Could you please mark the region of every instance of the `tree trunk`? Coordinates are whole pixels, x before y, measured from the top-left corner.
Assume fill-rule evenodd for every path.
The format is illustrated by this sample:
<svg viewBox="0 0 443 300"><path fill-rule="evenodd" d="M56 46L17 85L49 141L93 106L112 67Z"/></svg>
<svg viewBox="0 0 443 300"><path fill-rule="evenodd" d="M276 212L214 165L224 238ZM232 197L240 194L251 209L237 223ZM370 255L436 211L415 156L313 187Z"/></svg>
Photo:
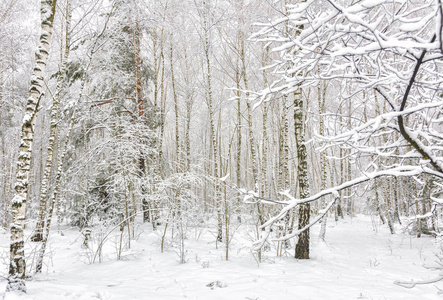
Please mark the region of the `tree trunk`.
<svg viewBox="0 0 443 300"><path fill-rule="evenodd" d="M72 129L74 125L75 121L75 116L77 109L76 107L70 119L68 132L66 138L64 142L63 151L60 156L58 161L58 165L56 173L55 178L54 190L50 199L49 205L49 209L44 231L44 235L43 237L42 244L39 255L37 259L36 269L36 273L41 272L42 268L43 260L46 249L47 242L49 237L51 222L52 222L54 206L57 201L57 197L60 191L61 183L61 176L62 176L65 157L68 151L68 146ZM82 88L83 91L83 85Z"/></svg>
<svg viewBox="0 0 443 300"><path fill-rule="evenodd" d="M41 0L41 32L39 44L35 56L35 63L31 80L28 101L27 99L26 111L22 122L20 147L17 164L15 190L15 195L12 201L12 221L10 229L10 261L8 282L6 291L15 291L26 292L25 277L26 268L24 250L24 228L26 217L26 201L28 193L28 184L34 132L35 119L40 100L43 95L44 83L44 74L51 44L52 28L57 0Z"/></svg>
<svg viewBox="0 0 443 300"><path fill-rule="evenodd" d="M173 37L171 33L170 40L170 66L171 78L173 97L174 101L175 123L175 140L176 148L175 146L176 165L177 163L176 169L177 171L181 170L180 148L179 126L179 116L178 99L176 91L176 86L174 73L173 52Z"/></svg>
<svg viewBox="0 0 443 300"><path fill-rule="evenodd" d="M294 91L294 110L295 132L295 138L297 150L298 164L298 177L299 193L300 199L308 198L310 193L309 188L308 168L307 159L307 152L305 142L305 126L303 108L304 110L302 90L300 85L295 93ZM295 258L300 259L309 259L310 235L309 228L300 234L298 242L296 246L295 254ZM310 221L310 203L300 204L298 218L298 229L301 229L308 225Z"/></svg>
<svg viewBox="0 0 443 300"><path fill-rule="evenodd" d="M60 72L57 78L57 84L55 96L53 98L53 103L51 108L49 141L47 149L47 155L44 169L44 173L41 185L39 211L39 215L36 226L34 235L30 239L35 242L42 241L43 237L43 231L46 215L47 205L47 201L53 167L53 155L59 119L59 109L61 97L61 94L64 88L66 76L67 66L70 50L70 44L71 16L70 1L68 1L66 11L65 44L64 53L62 57Z"/></svg>
<svg viewBox="0 0 443 300"><path fill-rule="evenodd" d="M217 236L216 240L219 242L223 242L223 238L222 209L221 204L222 204L219 193L220 188L219 181L218 183L219 172L217 158L218 160L218 151L216 135L215 130L214 120L213 103L212 80L211 73L210 50L209 23L207 19L209 16L209 9L205 7L207 2L203 1L203 6L204 4L206 12L204 16L203 15L204 21L204 48L207 71L206 77L207 85L207 102L209 114L210 128L210 138L213 152L214 180L215 180L214 184L216 201L217 221Z"/></svg>
<svg viewBox="0 0 443 300"><path fill-rule="evenodd" d="M248 82L246 62L245 43L244 33L240 31L240 56L242 64L242 73L246 99L248 118L248 135L250 147L252 164L252 169L253 179L252 188L255 192L258 188L258 167L256 150L255 141L253 133L252 113L251 102L249 98L250 95L249 90L249 86ZM263 209L263 205L261 202L257 202L258 221L261 226L265 223L262 211Z"/></svg>
<svg viewBox="0 0 443 300"><path fill-rule="evenodd" d="M237 141L236 164L236 182L237 188L241 188L241 163L242 141L242 123L241 100L241 93L240 80L241 80L239 63L237 60L236 67L236 84L237 92L236 90L237 102ZM242 199L241 201L242 193L239 192L238 196L237 211L237 217L239 222L241 222L241 207Z"/></svg>
<svg viewBox="0 0 443 300"><path fill-rule="evenodd" d="M161 68L160 91L160 120L159 124L160 130L158 141L157 149L158 153L157 164L157 180L161 180L164 176L163 163L163 144L165 128L165 105L166 97L165 74L165 70L164 47L164 28L162 28L160 38L160 64ZM152 209L151 214L152 218L151 218L153 230L156 230L158 225L160 225L159 216L160 216L159 205L158 201L153 201L151 208ZM166 14L166 7L164 12Z"/></svg>
<svg viewBox="0 0 443 300"><path fill-rule="evenodd" d="M326 91L327 87L326 83L323 83L323 91L319 83L317 92L319 109L319 132L320 136L324 136L325 133L324 118L323 114L325 113L325 105ZM320 153L320 181L321 179L320 188L321 190L325 190L327 187L327 160L325 150ZM326 228L327 220L327 215L326 213L322 220L319 236L321 240L325 241ZM327 201L323 201L325 206Z"/></svg>
<svg viewBox="0 0 443 300"><path fill-rule="evenodd" d="M186 109L185 132L185 139L184 143L185 151L185 171L188 172L190 171L191 163L190 130L191 119L193 102L193 94L192 90L186 92ZM184 79L186 86L190 86L192 80L189 74L189 69L190 69L188 61L188 57L187 52L185 47L184 51L185 65Z"/></svg>

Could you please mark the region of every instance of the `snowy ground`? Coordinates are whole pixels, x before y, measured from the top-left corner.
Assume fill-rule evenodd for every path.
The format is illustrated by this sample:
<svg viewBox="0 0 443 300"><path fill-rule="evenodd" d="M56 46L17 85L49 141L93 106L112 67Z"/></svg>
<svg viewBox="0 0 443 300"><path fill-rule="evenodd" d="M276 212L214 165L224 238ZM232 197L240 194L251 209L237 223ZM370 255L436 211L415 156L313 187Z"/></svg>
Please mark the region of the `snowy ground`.
<svg viewBox="0 0 443 300"><path fill-rule="evenodd" d="M159 236L146 225L137 241L132 241L131 250L123 252L123 260L117 261L112 255L112 240L107 241L109 251L102 263L88 264L89 259L88 252L81 248L82 238L74 229L65 231L65 236L53 233L46 272L27 282L28 294L22 297L8 293L6 299L146 299L221 299L294 300L315 299L342 300L349 299L400 300L443 299L437 294L438 287L443 288L443 283L418 286L410 290L393 284L395 280L423 280L437 276L439 272L426 269L422 266L434 263L437 250L434 239L428 237L416 238L400 233L391 236L385 227L374 228L368 216L342 220L338 224L329 219L326 244L317 240L318 227L312 230L311 260L296 260L291 257L275 257L275 251L269 252L259 266L247 247L252 243L238 231L234 237L229 261L224 261L224 248L215 249L214 237L207 232L197 240L190 237L186 242L187 252L187 264L179 264L177 251L170 247L164 253L160 253ZM2 258L7 257L7 234L1 234L0 239ZM4 291L6 283L4 279L0 282L0 290ZM218 280L219 284L212 288L207 285ZM1 270L3 274L7 271L5 263Z"/></svg>

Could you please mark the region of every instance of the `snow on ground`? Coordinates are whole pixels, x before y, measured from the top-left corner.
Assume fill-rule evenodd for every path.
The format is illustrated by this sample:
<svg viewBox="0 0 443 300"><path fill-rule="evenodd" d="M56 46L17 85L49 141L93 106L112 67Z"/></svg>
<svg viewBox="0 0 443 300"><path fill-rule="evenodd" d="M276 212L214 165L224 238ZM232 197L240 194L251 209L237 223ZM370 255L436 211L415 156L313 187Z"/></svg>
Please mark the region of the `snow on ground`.
<svg viewBox="0 0 443 300"><path fill-rule="evenodd" d="M422 267L435 262L437 249L434 239L429 237L416 238L402 233L390 235L384 226L374 228L370 218L361 216L356 218L341 220L336 224L331 218L328 223L326 243L318 241L318 226L312 230L311 239L312 260L295 260L291 256L275 257L275 249L265 253L265 259L259 266L249 249L252 240L239 230L234 236L229 262L224 260L224 247L215 248L214 237L207 231L197 240L190 237L186 240L187 264L180 264L176 249L168 247L164 253L160 252L159 232L154 234L147 223L137 241L132 241L131 249L124 252L121 261L116 261L113 240L107 241L108 253L101 263L87 264L91 256L81 247L82 237L76 229L66 230L64 236L55 233L51 236L50 255L47 259L48 267L44 273L27 282L28 294L23 296L8 293L4 299L42 299L46 300L79 299L224 299L289 300L344 300L349 299L400 300L442 299L437 295L438 287L443 288L443 283L419 286L409 289L395 285L395 280L423 280L437 276L438 272ZM0 239L2 258L7 257L7 234L1 234ZM0 290L4 291L6 284L4 278L0 283ZM5 274L7 267L4 262L1 271Z"/></svg>

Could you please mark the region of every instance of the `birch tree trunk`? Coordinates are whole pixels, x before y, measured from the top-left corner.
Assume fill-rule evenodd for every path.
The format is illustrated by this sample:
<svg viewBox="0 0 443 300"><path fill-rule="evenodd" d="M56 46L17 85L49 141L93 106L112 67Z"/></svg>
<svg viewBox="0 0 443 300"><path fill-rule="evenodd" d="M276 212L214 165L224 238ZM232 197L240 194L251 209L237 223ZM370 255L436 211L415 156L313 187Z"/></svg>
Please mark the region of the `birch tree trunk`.
<svg viewBox="0 0 443 300"><path fill-rule="evenodd" d="M237 60L236 67L236 84L237 92L236 90L237 102L237 134L236 169L236 183L237 187L241 187L241 163L242 141L242 124L241 101L241 93L240 80L241 80L239 63ZM239 192L238 196L237 207L238 221L241 222L241 205L242 201L241 198L242 194Z"/></svg>
<svg viewBox="0 0 443 300"><path fill-rule="evenodd" d="M157 149L158 153L157 162L157 180L161 180L164 174L163 165L163 144L165 128L165 104L166 98L165 75L165 69L164 46L164 27L162 27L160 37L160 56L159 69L161 65L160 93L160 120L159 124L160 130L158 141ZM159 208L159 204L157 200L153 200L151 218L153 230L156 230L158 225L161 225L159 220L160 216ZM166 14L166 6L165 8L164 14ZM165 18L163 15L163 20Z"/></svg>
<svg viewBox="0 0 443 300"><path fill-rule="evenodd" d="M268 152L268 137L267 124L268 106L267 102L263 103L262 127L262 157L261 180L261 197L265 199L266 191L267 169L268 160L267 158ZM264 67L268 65L269 51L269 47L266 47L265 51L263 55L263 64L262 62L263 70L263 83L265 89L268 85L268 76L267 72Z"/></svg>
<svg viewBox="0 0 443 300"><path fill-rule="evenodd" d="M254 136L253 134L252 111L250 97L247 73L246 60L245 45L245 41L244 34L245 33L241 32L240 37L240 54L242 66L242 73L246 99L248 119L248 135L250 147L252 164L253 184L253 190L258 190L258 169L257 154ZM263 225L265 221L262 213L263 209L263 205L261 202L257 202L257 208L259 224ZM240 20L240 25L242 22Z"/></svg>
<svg viewBox="0 0 443 300"><path fill-rule="evenodd" d="M207 103L209 112L210 126L210 138L213 151L213 163L214 167L215 187L216 207L217 213L217 241L222 243L223 239L223 228L222 221L221 200L219 196L219 185L217 177L219 176L218 161L217 163L218 155L218 151L216 135L215 130L214 120L213 103L212 80L211 74L210 51L209 25L207 20L209 11L206 11L203 17L204 33L204 48L207 71L206 77L207 83ZM207 5L205 1L203 1L203 5L205 10Z"/></svg>
<svg viewBox="0 0 443 300"><path fill-rule="evenodd" d="M285 191L290 187L289 180L289 137L289 109L288 96L284 95L282 98L282 111L280 125L281 123L279 134L279 159L278 170L279 174L278 181L278 192ZM292 232L291 223L291 213L287 213L284 219L284 225L281 226L279 234L283 236L288 233ZM277 252L279 256L283 256L283 248L289 248L290 245L288 240L279 243L279 248Z"/></svg>
<svg viewBox="0 0 443 300"><path fill-rule="evenodd" d="M44 229L44 233L43 237L42 244L39 255L37 259L36 269L36 273L40 273L42 269L43 261L49 236L51 223L52 222L54 207L57 201L57 197L60 191L61 184L61 180L65 158L68 151L68 146L70 138L75 121L75 117L77 110L76 106L75 109L70 119L68 132L66 137L64 143L63 149L58 161L58 165L55 176L54 190L52 193L49 203L49 209L47 218L46 223ZM81 89L83 91L84 87L84 78ZM80 95L79 101L81 97ZM78 101L77 104L78 107ZM58 148L61 149L61 147Z"/></svg>
<svg viewBox="0 0 443 300"><path fill-rule="evenodd" d="M16 172L15 194L12 200L11 214L12 220L10 228L10 261L8 283L5 291L13 291L26 292L25 278L26 266L24 252L24 228L26 217L26 201L28 193L28 185L32 147L34 136L34 130L35 119L40 100L44 92L44 73L46 66L51 44L53 22L57 0L41 0L41 33L38 47L35 56L35 62L31 79L25 114L23 118L21 132L21 139Z"/></svg>
<svg viewBox="0 0 443 300"><path fill-rule="evenodd" d="M324 118L323 114L325 113L325 105L326 91L327 87L326 83L323 83L323 90L321 89L321 85L319 84L317 92L318 92L319 117L319 132L320 136L324 136L325 133ZM321 180L320 187L321 190L325 190L327 187L327 159L326 155L325 150L320 153L320 173L321 171L320 180ZM327 215L326 213L322 220L319 236L321 240L325 241L326 228L327 220Z"/></svg>
<svg viewBox="0 0 443 300"><path fill-rule="evenodd" d="M180 152L180 148L179 125L179 116L178 99L176 89L175 77L174 72L173 49L173 36L171 32L170 39L170 64L171 80L173 97L174 101L175 123L175 144L176 142L175 153L176 157L175 157L177 165L176 167L176 171L177 171L181 170L182 166L181 165Z"/></svg>
<svg viewBox="0 0 443 300"><path fill-rule="evenodd" d="M50 185L53 166L53 155L57 130L58 125L59 111L61 96L65 83L67 66L70 50L71 11L70 6L70 0L68 0L66 11L65 45L64 53L62 57L60 73L57 78L57 84L55 96L53 98L53 103L51 108L49 141L47 149L47 155L45 164L44 173L41 185L39 212L39 217L36 225L35 232L31 239L32 241L37 242L42 241L43 237L43 231L46 215L48 194Z"/></svg>
<svg viewBox="0 0 443 300"><path fill-rule="evenodd" d="M302 91L300 85L295 93L294 91L294 111L295 133L295 139L297 151L298 163L298 177L299 193L300 199L308 198L310 193L309 188L308 168L307 159L307 152L305 142L305 126L303 108L304 110ZM300 234L298 242L296 246L295 254L295 258L300 259L309 259L310 235L309 228ZM310 203L300 204L298 218L298 229L301 229L308 225L310 220Z"/></svg>
<svg viewBox="0 0 443 300"><path fill-rule="evenodd" d="M353 204L352 189L347 189L346 191L347 195L346 200L346 214L352 218L353 216ZM350 97L348 100L348 111L347 126L347 130L351 130L352 128L352 122L351 124L352 116L352 102ZM350 181L352 178L351 160L348 158L345 161L347 169L346 172L346 181ZM351 149L347 149L345 152L346 157L350 157L351 153Z"/></svg>
<svg viewBox="0 0 443 300"><path fill-rule="evenodd" d="M264 199L266 195L267 167L268 161L267 157L268 153L268 135L267 126L268 108L268 104L263 102L262 125L262 151L261 155L262 159L261 172L260 176L261 176L260 196ZM262 65L266 66L268 62L269 48L267 47L263 56L263 61ZM263 80L264 88L266 88L268 84L268 76L267 72L263 67ZM262 259L262 248L258 252L258 259L260 263ZM261 234L259 230L257 230L257 238L261 238ZM262 212L263 218L265 215L264 206L263 207Z"/></svg>
<svg viewBox="0 0 443 300"><path fill-rule="evenodd" d="M191 158L190 135L190 130L191 118L193 102L193 92L186 91L186 110L185 133L185 141L184 145L186 154L185 155L185 171L188 172L190 171L191 163ZM188 57L187 52L185 47L184 49L185 63L185 73L184 80L187 86L191 86L191 77L189 74L189 70L190 68L188 62Z"/></svg>

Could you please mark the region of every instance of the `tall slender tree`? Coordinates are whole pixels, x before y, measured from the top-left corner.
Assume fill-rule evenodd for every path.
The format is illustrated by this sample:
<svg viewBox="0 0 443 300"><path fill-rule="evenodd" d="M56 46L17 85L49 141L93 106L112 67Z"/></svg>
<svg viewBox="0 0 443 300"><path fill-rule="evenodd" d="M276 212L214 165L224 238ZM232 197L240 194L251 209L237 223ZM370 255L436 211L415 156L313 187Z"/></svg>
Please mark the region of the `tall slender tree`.
<svg viewBox="0 0 443 300"><path fill-rule="evenodd" d="M300 199L305 199L310 196L309 185L307 153L305 141L305 133L306 129L304 124L306 124L304 115L304 103L301 85L294 94L294 111L295 133L295 137L297 152L298 165L297 174ZM296 246L295 257L299 259L309 259L310 249L310 239L309 228L300 233L299 239ZM300 230L309 225L310 219L310 203L304 203L299 206L298 221L298 229Z"/></svg>
<svg viewBox="0 0 443 300"><path fill-rule="evenodd" d="M219 177L219 164L218 162L219 152L215 127L213 92L212 72L211 63L211 44L210 19L210 4L204 0L202 9L203 9L202 17L203 19L203 39L206 70L205 78L207 86L206 87L206 101L209 113L210 131L210 143L212 147L213 159L213 169L215 197L217 216L217 241L222 242L223 240L223 231L222 202L220 196L220 185L217 178Z"/></svg>
<svg viewBox="0 0 443 300"><path fill-rule="evenodd" d="M26 201L28 193L28 187L34 130L35 120L40 101L44 93L44 74L51 46L53 22L56 9L57 0L41 0L41 31L39 43L35 56L35 62L33 70L33 75L30 83L29 96L27 100L25 114L22 121L21 134L21 139L16 173L15 194L11 202L12 206L12 217L10 229L10 261L7 291L13 291L26 292L25 278L26 268L24 249L24 228L26 217Z"/></svg>

